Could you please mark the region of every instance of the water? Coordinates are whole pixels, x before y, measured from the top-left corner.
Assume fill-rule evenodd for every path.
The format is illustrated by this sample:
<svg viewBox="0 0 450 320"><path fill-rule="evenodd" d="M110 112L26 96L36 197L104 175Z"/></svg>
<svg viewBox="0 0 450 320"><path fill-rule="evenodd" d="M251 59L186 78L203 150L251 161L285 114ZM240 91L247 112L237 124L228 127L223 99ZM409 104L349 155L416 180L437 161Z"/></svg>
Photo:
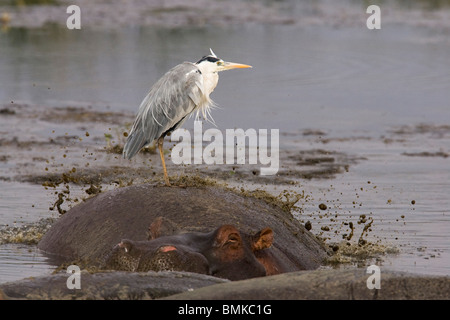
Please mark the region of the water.
<svg viewBox="0 0 450 320"><path fill-rule="evenodd" d="M418 29L402 29L372 32L362 29L336 30L322 27L304 29L282 26L255 26L236 29L151 30L134 28L109 32L103 31L82 30L76 33L52 28L33 30L25 29L11 30L1 38L1 72L5 78L0 93L1 101L30 101L47 104L63 101L85 101L109 104L115 110L125 109L135 111L150 86L170 68L184 60L195 61L211 48L224 59L251 64L253 69L221 73L220 86L212 96L225 109L214 113L217 124L226 127L278 127L286 131L304 128L304 123L313 123L320 127L337 133L354 130L372 131L381 134L386 127L421 122L442 123L442 115L447 115L449 72L444 66L448 64L449 42L424 44L429 34ZM235 93L232 101L229 92ZM244 82L245 86L235 85Z"/></svg>
<svg viewBox="0 0 450 320"><path fill-rule="evenodd" d="M48 106L87 105L134 113L151 84L170 68L184 60L196 61L211 48L223 59L253 65L251 70L237 70L221 73L220 82L212 96L221 108L213 111L213 116L219 129L232 128L257 128L280 129L282 152L293 154L302 150L322 149L345 153L358 159L348 170L329 179L300 180L297 186L269 186L275 193L287 188L306 192L314 201L304 203L303 218L313 220L313 231L324 225L330 225L333 232L321 233L332 241L340 240L345 228L340 222L366 214L375 220L369 238L399 249L399 253L384 258L383 267L396 270L432 274L450 275L450 198L450 128L450 45L448 29L391 23L376 31L369 31L366 27L317 25L300 26L255 24L223 28L173 28L129 27L110 30L85 28L75 32L53 25L35 29L13 28L0 35L0 101L8 108L20 103ZM15 182L11 171L17 163L7 159L0 162L1 181L0 225L18 225L55 215L47 209L52 203L51 193L39 185ZM34 246L3 244L0 248L0 283L38 274L48 274L51 268L46 259ZM66 123L25 125L0 115L2 137L18 136L22 140L30 139L45 140L51 131L77 130L78 134L87 130ZM333 222L330 215L319 220L319 202L325 202L340 215ZM306 130L320 131L321 134L305 135ZM194 123L191 119L184 127L192 129Z"/></svg>

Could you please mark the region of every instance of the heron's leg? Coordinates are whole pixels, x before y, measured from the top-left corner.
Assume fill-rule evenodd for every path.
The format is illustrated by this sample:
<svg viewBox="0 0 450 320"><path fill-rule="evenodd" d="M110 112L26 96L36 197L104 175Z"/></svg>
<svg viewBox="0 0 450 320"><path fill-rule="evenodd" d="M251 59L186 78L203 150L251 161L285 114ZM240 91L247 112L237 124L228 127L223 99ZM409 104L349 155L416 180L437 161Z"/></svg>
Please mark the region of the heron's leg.
<svg viewBox="0 0 450 320"><path fill-rule="evenodd" d="M164 179L167 186L171 186L168 176L168 175L165 163L163 148L164 137L160 137L157 141L161 159L163 167L164 175Z"/></svg>

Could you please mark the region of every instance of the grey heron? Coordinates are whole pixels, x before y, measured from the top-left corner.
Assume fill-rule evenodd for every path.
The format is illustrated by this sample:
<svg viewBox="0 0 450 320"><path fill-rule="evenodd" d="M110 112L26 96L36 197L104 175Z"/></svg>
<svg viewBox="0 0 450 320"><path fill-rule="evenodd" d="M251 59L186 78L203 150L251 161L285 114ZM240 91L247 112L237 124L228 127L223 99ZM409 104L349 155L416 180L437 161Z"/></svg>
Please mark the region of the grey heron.
<svg viewBox="0 0 450 320"><path fill-rule="evenodd" d="M249 65L227 62L217 57L210 48L211 54L204 56L196 63L184 62L171 69L155 83L141 103L135 120L124 147L123 152L123 158L130 159L140 151L143 147L147 146L156 140L161 158L166 186L170 185L164 158L163 147L164 137L181 126L189 116L196 112L197 117L201 113L206 120L210 113L210 109L213 103L210 97L218 82L218 72L238 68L252 68Z"/></svg>

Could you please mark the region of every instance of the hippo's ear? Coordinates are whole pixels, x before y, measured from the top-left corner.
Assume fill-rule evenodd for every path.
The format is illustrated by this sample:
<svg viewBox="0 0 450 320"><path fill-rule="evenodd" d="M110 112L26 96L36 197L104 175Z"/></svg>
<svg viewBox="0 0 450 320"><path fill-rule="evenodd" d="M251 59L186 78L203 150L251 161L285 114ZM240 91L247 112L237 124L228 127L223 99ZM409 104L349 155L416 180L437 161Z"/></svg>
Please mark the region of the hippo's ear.
<svg viewBox="0 0 450 320"><path fill-rule="evenodd" d="M238 230L233 226L231 225L224 225L217 229L215 242L219 247L223 247L225 245L229 246L231 248L238 248L241 244L241 237Z"/></svg>
<svg viewBox="0 0 450 320"><path fill-rule="evenodd" d="M272 229L268 228L266 228L256 233L252 238L252 251L256 251L264 249L271 247L271 246L273 242L273 233Z"/></svg>
<svg viewBox="0 0 450 320"><path fill-rule="evenodd" d="M129 240L124 239L124 240L121 241L117 246L125 251L125 252L129 252L133 246L133 243Z"/></svg>
<svg viewBox="0 0 450 320"><path fill-rule="evenodd" d="M179 228L176 224L169 219L160 216L155 219L151 224L148 229L149 233L148 238L148 240L153 240L160 237L172 235L178 233Z"/></svg>

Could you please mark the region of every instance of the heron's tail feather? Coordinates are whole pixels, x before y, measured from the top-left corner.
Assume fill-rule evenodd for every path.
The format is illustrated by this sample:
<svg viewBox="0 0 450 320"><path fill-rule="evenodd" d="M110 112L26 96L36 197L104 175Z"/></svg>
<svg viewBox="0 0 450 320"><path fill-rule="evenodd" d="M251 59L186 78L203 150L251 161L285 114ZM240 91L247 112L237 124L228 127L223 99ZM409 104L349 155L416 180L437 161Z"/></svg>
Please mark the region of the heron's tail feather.
<svg viewBox="0 0 450 320"><path fill-rule="evenodd" d="M130 159L138 153L144 146L148 144L148 141L147 141L142 133L138 131L133 131L128 137L123 150L123 157L127 159Z"/></svg>

